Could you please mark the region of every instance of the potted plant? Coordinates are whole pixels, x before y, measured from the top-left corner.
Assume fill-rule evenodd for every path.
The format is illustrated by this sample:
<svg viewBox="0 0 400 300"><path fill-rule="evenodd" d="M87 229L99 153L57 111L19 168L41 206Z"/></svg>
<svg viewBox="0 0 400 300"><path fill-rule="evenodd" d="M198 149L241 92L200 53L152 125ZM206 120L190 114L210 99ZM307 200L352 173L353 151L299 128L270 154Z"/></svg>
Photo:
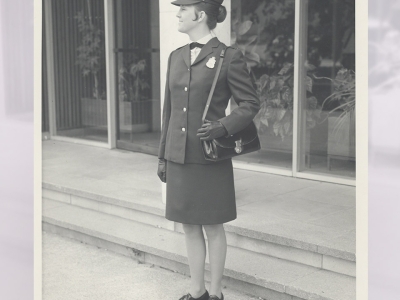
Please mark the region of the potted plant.
<svg viewBox="0 0 400 300"><path fill-rule="evenodd" d="M88 12L88 17L86 17L83 11L78 12L75 18L77 19L78 29L82 37L81 43L77 48L77 55L76 64L80 66L82 73L84 77L92 77L94 82L92 90L92 95L88 97L83 97L81 103L82 107L82 125L87 126L107 126L107 104L105 100L105 92L101 90L99 83L99 73L104 67L104 47L103 32L93 24L89 2L87 0Z"/></svg>
<svg viewBox="0 0 400 300"><path fill-rule="evenodd" d="M146 78L147 64L145 58L136 62L128 63L120 68L118 73L119 83L120 118L122 121L120 125L121 129L133 132L144 132L149 130L151 122L151 116L152 102L149 98L148 94L150 87Z"/></svg>
<svg viewBox="0 0 400 300"><path fill-rule="evenodd" d="M261 139L265 145L265 149L273 146L278 147L284 147L291 148L293 129L293 85L294 67L292 63L285 63L283 68L275 74L271 75L264 74L256 81L257 89L261 104L261 108L255 119L256 124L258 128ZM307 132L307 137L309 140L309 129L314 128L316 125L321 113L321 107L318 103L316 97L312 95L312 91L313 81L311 77L307 75L306 80L307 87L305 119ZM271 135L280 138L280 141L273 142ZM315 68L309 64L306 69L310 72Z"/></svg>
<svg viewBox="0 0 400 300"><path fill-rule="evenodd" d="M335 78L333 79L325 77L314 77L318 79L326 79L332 82L333 92L324 101L322 106L333 105L336 106L328 112L328 167L330 170L330 162L331 158L344 159L355 159L355 86L355 72L349 69L342 68L338 72Z"/></svg>

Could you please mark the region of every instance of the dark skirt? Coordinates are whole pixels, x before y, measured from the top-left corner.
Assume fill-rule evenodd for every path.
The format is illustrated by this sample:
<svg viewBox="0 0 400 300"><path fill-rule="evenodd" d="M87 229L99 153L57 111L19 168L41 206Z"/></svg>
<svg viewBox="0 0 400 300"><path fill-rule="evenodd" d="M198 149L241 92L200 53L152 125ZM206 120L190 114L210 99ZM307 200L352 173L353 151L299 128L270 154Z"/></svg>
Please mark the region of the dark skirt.
<svg viewBox="0 0 400 300"><path fill-rule="evenodd" d="M235 220L237 215L236 208L234 182L232 161L230 159L210 164L180 164L168 161L166 168L167 175L166 196L166 219L181 223L203 225L220 224Z"/></svg>

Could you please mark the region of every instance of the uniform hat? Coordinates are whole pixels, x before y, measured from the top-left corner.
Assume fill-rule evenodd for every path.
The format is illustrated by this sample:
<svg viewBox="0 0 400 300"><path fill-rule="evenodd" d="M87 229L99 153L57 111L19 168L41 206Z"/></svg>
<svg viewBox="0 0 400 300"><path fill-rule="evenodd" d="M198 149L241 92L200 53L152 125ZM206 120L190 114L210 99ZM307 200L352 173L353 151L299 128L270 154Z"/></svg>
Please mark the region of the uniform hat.
<svg viewBox="0 0 400 300"><path fill-rule="evenodd" d="M170 3L178 6L183 5L192 5L194 4L203 2L220 6L224 0L177 0Z"/></svg>

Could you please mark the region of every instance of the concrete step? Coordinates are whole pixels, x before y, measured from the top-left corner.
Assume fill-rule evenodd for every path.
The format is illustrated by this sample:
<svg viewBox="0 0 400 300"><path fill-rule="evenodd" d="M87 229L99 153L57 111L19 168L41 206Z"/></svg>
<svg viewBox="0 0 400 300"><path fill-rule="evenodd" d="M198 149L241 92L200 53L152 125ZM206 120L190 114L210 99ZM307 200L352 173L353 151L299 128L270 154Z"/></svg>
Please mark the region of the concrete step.
<svg viewBox="0 0 400 300"><path fill-rule="evenodd" d="M299 263L337 273L355 277L356 271L355 255L350 254L336 249L326 249L307 243L296 241L283 237L279 237L232 225L228 223L225 226L227 234L228 245L281 259ZM139 203L130 202L106 196L98 195L80 190L76 190L69 188L65 188L48 184L43 184L43 199L54 200L108 214L169 230L183 233L181 224L172 222L165 219L163 207L159 207L151 206L152 201L148 200L149 205L143 205L143 200ZM138 195L139 199L145 197L144 195Z"/></svg>
<svg viewBox="0 0 400 300"><path fill-rule="evenodd" d="M67 236L135 258L147 263L155 264L188 275L186 252L183 235L178 232L164 229L104 213L56 201L44 200L43 221L43 230ZM250 294L270 300L295 300L302 299L325 300L355 300L355 278L309 266L234 247L229 246L224 280L224 284Z"/></svg>

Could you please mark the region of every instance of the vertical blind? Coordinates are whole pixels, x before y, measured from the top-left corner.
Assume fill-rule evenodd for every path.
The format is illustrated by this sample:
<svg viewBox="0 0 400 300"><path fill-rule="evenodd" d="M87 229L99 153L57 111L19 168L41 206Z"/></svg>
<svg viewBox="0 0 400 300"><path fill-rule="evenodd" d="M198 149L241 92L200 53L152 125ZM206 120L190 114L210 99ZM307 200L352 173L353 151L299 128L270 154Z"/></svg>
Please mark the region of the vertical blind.
<svg viewBox="0 0 400 300"><path fill-rule="evenodd" d="M52 3L53 41L54 52L55 86L56 125L58 130L78 128L82 126L81 98L93 98L93 91L94 81L93 76L83 76L80 66L76 64L78 54L77 49L82 44L82 35L79 31L76 16L79 11L84 11L85 18L89 18L89 14L88 3L90 6L90 10L93 24L102 31L102 38L104 42L104 8L102 0L54 0ZM98 74L99 82L99 90L105 92L106 84L105 57L101 57L103 67Z"/></svg>

